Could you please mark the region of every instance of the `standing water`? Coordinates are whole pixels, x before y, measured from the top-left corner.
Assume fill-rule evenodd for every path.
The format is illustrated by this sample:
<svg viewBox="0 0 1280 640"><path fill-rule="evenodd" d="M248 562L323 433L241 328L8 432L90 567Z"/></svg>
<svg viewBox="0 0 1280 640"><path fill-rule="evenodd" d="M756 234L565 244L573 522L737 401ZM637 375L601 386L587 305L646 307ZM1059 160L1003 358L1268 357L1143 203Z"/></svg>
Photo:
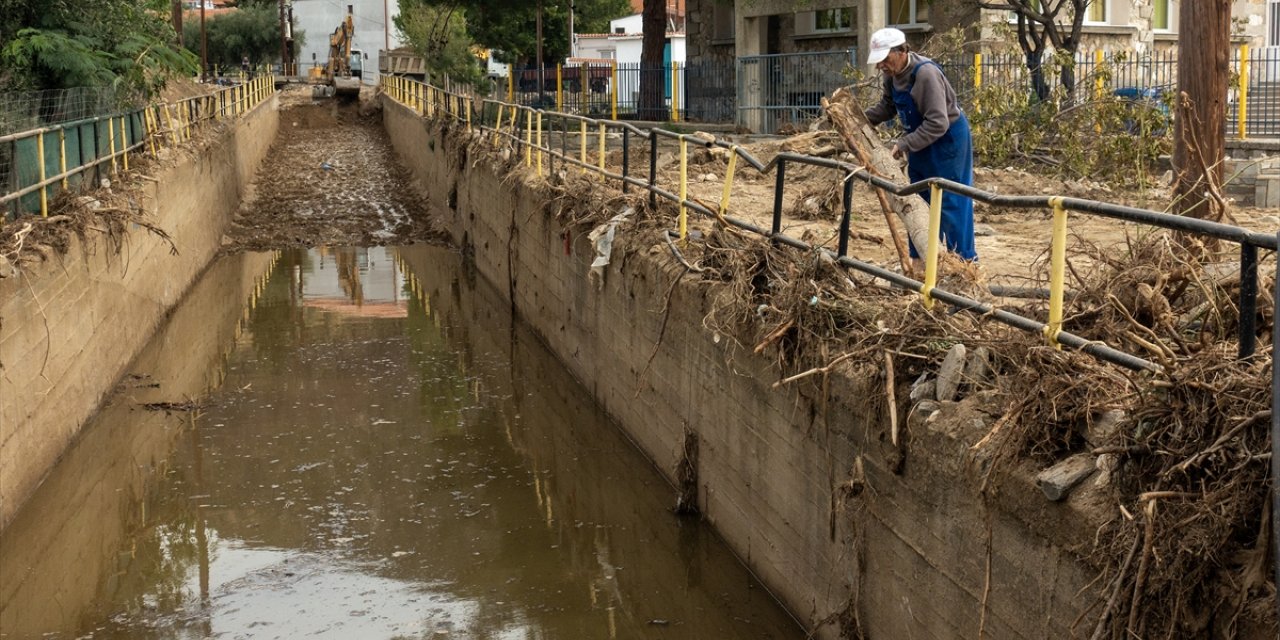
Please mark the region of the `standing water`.
<svg viewBox="0 0 1280 640"><path fill-rule="evenodd" d="M324 249L226 256L206 275L133 367L133 372L0 539L0 636L8 638L799 638L803 633L705 525L671 514L675 492L526 328L512 322L509 304L463 269L457 256L444 248Z"/></svg>

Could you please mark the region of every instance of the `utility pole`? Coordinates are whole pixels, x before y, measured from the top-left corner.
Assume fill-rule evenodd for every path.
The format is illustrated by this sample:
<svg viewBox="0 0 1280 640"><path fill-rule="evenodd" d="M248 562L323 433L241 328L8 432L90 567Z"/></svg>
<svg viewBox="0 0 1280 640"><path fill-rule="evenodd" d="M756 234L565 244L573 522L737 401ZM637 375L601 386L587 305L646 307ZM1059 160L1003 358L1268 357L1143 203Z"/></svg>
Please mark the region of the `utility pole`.
<svg viewBox="0 0 1280 640"><path fill-rule="evenodd" d="M278 19L280 34L280 49L281 75L287 75L288 49L285 21L285 9L284 0L278 0Z"/></svg>
<svg viewBox="0 0 1280 640"><path fill-rule="evenodd" d="M1195 43L1195 46L1180 46L1178 66L1178 96L1175 108L1175 132L1174 167L1176 178L1174 193L1178 214L1204 219L1217 219L1224 213L1208 196L1209 189L1221 187L1225 146L1226 95L1231 69L1230 33L1232 0L1197 0L1193 2L1181 2L1179 8L1179 38L1182 43Z"/></svg>
<svg viewBox="0 0 1280 640"><path fill-rule="evenodd" d="M545 85L545 81L543 69L543 34L542 30L543 12L543 0L538 0L536 18L536 62L539 91L539 98L540 108L544 97Z"/></svg>
<svg viewBox="0 0 1280 640"><path fill-rule="evenodd" d="M568 17L568 28L570 51L570 57L576 57L576 38L574 28L574 17L575 7L574 0L568 0L568 6L569 10Z"/></svg>
<svg viewBox="0 0 1280 640"><path fill-rule="evenodd" d="M389 38L389 24L390 26L388 3L389 5L389 0L384 0L384 51L390 51Z"/></svg>
<svg viewBox="0 0 1280 640"><path fill-rule="evenodd" d="M172 20L176 35L176 41L179 47L183 46L182 4L181 0L173 0L172 5Z"/></svg>
<svg viewBox="0 0 1280 640"><path fill-rule="evenodd" d="M207 40L206 25L206 6L204 0L201 0L200 11L201 41L201 63L202 81L207 83L209 79L208 68Z"/></svg>

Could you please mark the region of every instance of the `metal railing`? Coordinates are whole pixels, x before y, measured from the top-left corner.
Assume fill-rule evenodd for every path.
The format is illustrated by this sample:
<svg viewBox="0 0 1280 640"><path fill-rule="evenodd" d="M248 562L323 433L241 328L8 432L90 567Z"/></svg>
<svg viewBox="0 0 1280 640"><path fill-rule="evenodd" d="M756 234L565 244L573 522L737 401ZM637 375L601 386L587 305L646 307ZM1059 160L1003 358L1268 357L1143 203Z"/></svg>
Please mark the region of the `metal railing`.
<svg viewBox="0 0 1280 640"><path fill-rule="evenodd" d="M236 117L254 108L274 92L274 78L264 75L243 84L229 87L206 95L169 102L154 103L141 108L0 136L0 206L5 216L16 217L25 213L38 211L41 216L48 216L50 199L63 192L68 192L85 184L96 184L98 178L129 170L130 154L145 148L154 156L164 145L175 146L191 139L193 132L208 121Z"/></svg>
<svg viewBox="0 0 1280 640"><path fill-rule="evenodd" d="M570 64L539 67L513 68L505 80L504 89L507 103L609 119L641 119L676 122L690 120L706 122L722 122L733 120L735 91L733 63L729 62L675 63L662 67L643 67L639 64L608 62L575 61ZM660 108L651 113L642 113L640 92L643 76L652 75L655 82L661 84Z"/></svg>
<svg viewBox="0 0 1280 640"><path fill-rule="evenodd" d="M927 308L940 301L956 309L976 313L1021 330L1040 334L1053 347L1069 346L1108 362L1136 370L1160 371L1159 364L1063 330L1065 258L1068 214L1075 212L1133 222L1227 241L1240 245L1240 275L1238 357L1247 358L1256 351L1258 249L1276 250L1280 245L1278 236L1254 232L1237 226L1189 218L1151 210L1084 199L1055 196L1002 196L970 186L936 178L900 185L845 161L781 152L765 163L737 145L657 128L642 129L623 121L599 119L490 100L477 102L404 78L383 78L382 88L389 96L426 117L454 120L486 132L495 148L505 142L522 151L525 164L542 176L559 161L619 182L624 193L634 186L648 190L650 205L656 207L658 197L677 203L677 237L685 238L689 209L767 238L775 243L807 251L822 250L839 264L919 294ZM1001 208L1038 208L1052 210L1053 219L1047 323L1019 315L984 302L938 288L937 281L942 192L951 192ZM925 254L925 273L923 282L847 255L851 221L853 186L852 178L902 197L930 190L930 238ZM843 212L839 225L837 251L816 247L781 233L787 167L796 163L844 171ZM763 174L776 173L771 229L763 229L750 222L728 215L735 164L739 159ZM717 210L688 198L688 145L725 148L731 152L722 198ZM657 185L658 144L665 139L678 143L680 168L676 193ZM648 180L631 175L630 158L632 137L649 141ZM606 164L606 137L620 133L622 148L621 173L612 171ZM561 149L553 149L543 132L560 131ZM579 146L573 154L567 143L570 132L579 135ZM595 162L590 161L589 147L595 147ZM553 166L544 171L544 157Z"/></svg>
<svg viewBox="0 0 1280 640"><path fill-rule="evenodd" d="M1068 216L1071 211L1128 221L1234 242L1240 246L1240 272L1238 357L1242 359L1255 355L1258 284L1258 249L1280 249L1280 235L1261 234L1239 227L1102 202L1056 196L1000 196L966 185L935 178L901 186L871 173L865 168L840 161L782 152L765 164L734 144L654 128L646 131L624 122L599 120L494 101L481 101L478 126L473 120L474 102L440 92L418 89L409 84L383 84L385 90L404 105L409 95L428 95L435 101L417 105L419 113L464 122L470 134L477 125L495 147L524 148L524 162L542 172L543 155L600 175L605 180L619 180L624 193L632 186L648 189L650 208L655 209L658 196L678 205L677 237L685 239L688 209L714 217L724 224L761 235L774 243L809 252L819 251L841 266L920 294L926 308L940 301L958 311L971 312L1026 332L1042 335L1053 348L1072 347L1103 361L1137 371L1159 372L1159 364L1062 330L1065 283L1065 255ZM1048 319L1047 324L936 286L942 192L949 191L1000 207L1047 207L1053 212ZM923 282L847 255L852 209L853 178L904 197L930 189L929 239L925 254L926 274ZM833 252L780 233L786 168L791 163L827 167L845 172L838 250ZM741 159L761 173L776 172L772 226L767 230L728 214L736 162ZM689 145L723 147L730 151L722 197L716 210L687 197ZM1273 544L1280 548L1280 412L1274 411L1274 396L1280 395L1280 369L1275 366L1272 352L1271 473ZM664 138L678 141L680 164L678 194L657 186L658 143ZM543 144L542 121L548 117L561 120L561 131L568 132L568 122L577 122L581 142L576 159L567 149L567 135L561 136L561 150ZM647 181L629 175L630 137L639 136L649 141L649 173ZM623 149L621 173L610 172L605 161L607 131L621 132ZM594 128L598 133L597 164L588 162L587 132ZM1280 318L1280 275L1274 279L1273 318ZM1280 339L1280 321L1273 324L1273 347ZM1272 570L1280 582L1280 559L1277 555ZM519 128L523 115L524 139Z"/></svg>

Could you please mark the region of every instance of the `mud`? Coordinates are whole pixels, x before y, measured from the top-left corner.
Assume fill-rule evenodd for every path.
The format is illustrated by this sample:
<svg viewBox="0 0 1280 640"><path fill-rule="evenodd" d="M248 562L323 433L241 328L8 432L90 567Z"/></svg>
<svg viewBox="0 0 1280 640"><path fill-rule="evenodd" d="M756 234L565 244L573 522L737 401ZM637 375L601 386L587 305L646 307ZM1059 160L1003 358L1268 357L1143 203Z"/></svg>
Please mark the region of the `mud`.
<svg viewBox="0 0 1280 640"><path fill-rule="evenodd" d="M283 94L280 133L223 243L226 251L341 245L373 246L410 244L434 236L426 216L425 199L396 160L378 115L356 103L310 99L310 87L293 87Z"/></svg>

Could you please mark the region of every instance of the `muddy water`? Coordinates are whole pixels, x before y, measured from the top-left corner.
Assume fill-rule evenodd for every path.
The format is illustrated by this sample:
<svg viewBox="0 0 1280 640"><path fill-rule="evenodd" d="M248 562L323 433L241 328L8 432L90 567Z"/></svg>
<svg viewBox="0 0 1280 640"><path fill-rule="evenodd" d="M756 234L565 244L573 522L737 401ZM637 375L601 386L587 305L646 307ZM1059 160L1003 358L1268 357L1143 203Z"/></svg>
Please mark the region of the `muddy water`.
<svg viewBox="0 0 1280 640"><path fill-rule="evenodd" d="M85 435L0 539L0 631L5 637L179 638L799 638L802 632L705 526L670 514L674 492L527 330L515 324L498 295L468 275L448 249L421 247L289 251L277 256L247 253L225 257L198 286Z"/></svg>

